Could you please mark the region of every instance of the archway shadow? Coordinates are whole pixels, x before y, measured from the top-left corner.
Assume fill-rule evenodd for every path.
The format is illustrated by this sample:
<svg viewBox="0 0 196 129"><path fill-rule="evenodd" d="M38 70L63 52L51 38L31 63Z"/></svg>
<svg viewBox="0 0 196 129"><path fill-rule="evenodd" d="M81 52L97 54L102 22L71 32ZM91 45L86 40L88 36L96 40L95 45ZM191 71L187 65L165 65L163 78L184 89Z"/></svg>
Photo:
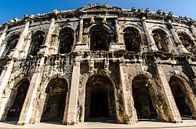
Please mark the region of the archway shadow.
<svg viewBox="0 0 196 129"><path fill-rule="evenodd" d="M3 123L11 125L17 125L17 121L1 121L1 123Z"/></svg>
<svg viewBox="0 0 196 129"><path fill-rule="evenodd" d="M182 120L193 120L192 117L193 116L188 115L184 115L180 118L182 118Z"/></svg>
<svg viewBox="0 0 196 129"><path fill-rule="evenodd" d="M112 124L116 123L116 120L112 118L108 117L90 117L92 118L88 118L85 122L94 122L107 123L112 123Z"/></svg>
<svg viewBox="0 0 196 129"><path fill-rule="evenodd" d="M53 122L58 124L59 123L63 121L63 117L65 106L65 102L67 94L66 94L68 89L66 80L65 80L61 78L55 78L51 80L50 81L46 89L47 97L46 96L45 107L43 113L42 112L41 122L53 123Z"/></svg>
<svg viewBox="0 0 196 129"><path fill-rule="evenodd" d="M113 86L113 84L104 76L99 75L95 75L95 76L90 77L86 85L86 91L85 116L85 122L95 122L112 123L116 123L116 119L115 101Z"/></svg>

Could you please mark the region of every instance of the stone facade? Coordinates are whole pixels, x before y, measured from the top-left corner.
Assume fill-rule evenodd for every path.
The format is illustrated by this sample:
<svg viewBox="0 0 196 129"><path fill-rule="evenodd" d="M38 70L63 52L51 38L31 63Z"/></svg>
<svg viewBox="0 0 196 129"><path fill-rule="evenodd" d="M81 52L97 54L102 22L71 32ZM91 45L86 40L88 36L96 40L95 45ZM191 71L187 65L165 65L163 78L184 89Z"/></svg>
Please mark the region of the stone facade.
<svg viewBox="0 0 196 129"><path fill-rule="evenodd" d="M89 5L89 6L74 10L68 11L56 11L46 14L31 16L25 16L22 20L14 19L0 27L0 62L1 66L0 89L0 121L16 121L19 125L36 123L44 121L57 121L71 125L88 121L99 121L123 123L131 124L144 119L156 119L160 121L171 122L177 123L182 121L184 117L196 118L196 22L191 19L173 16L172 13L165 13L160 10L153 14L149 9L143 10L138 10L134 8L130 10L126 10L116 7L110 7L106 5Z"/></svg>

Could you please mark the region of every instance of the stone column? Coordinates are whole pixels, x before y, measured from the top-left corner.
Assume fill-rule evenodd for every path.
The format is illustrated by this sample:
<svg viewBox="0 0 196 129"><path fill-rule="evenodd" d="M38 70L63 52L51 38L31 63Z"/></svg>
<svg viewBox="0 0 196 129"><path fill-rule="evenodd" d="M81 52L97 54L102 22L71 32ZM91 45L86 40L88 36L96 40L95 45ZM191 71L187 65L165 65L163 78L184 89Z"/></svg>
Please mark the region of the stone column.
<svg viewBox="0 0 196 129"><path fill-rule="evenodd" d="M118 43L122 43L122 41L120 41L120 40L119 36L120 38L119 34L120 36L119 29L119 24L118 26L119 22L118 24L118 19L115 19L115 23L116 33L116 42Z"/></svg>
<svg viewBox="0 0 196 129"><path fill-rule="evenodd" d="M76 61L73 67L72 77L70 91L68 103L68 109L67 114L65 111L63 123L65 124L72 125L77 123L78 106L78 98L79 88L80 72L80 62L76 57Z"/></svg>
<svg viewBox="0 0 196 129"><path fill-rule="evenodd" d="M6 37L6 33L8 28L7 25L6 25L1 36L0 37L0 57L1 57L6 46L6 43L5 45L4 41Z"/></svg>
<svg viewBox="0 0 196 129"><path fill-rule="evenodd" d="M146 23L146 19L144 16L142 19L142 23L144 31L146 35L147 43L148 41L149 50L152 51L157 51L158 50L153 38L151 32L149 34L149 31Z"/></svg>
<svg viewBox="0 0 196 129"><path fill-rule="evenodd" d="M77 43L80 44L82 43L83 37L83 19L80 19L79 26L79 32L78 39Z"/></svg>
<svg viewBox="0 0 196 129"><path fill-rule="evenodd" d="M194 74L192 78L193 84L194 84L193 89L195 93L196 91L196 66L195 68L196 63L196 62L195 62L190 59L188 59L188 63L190 64L191 69Z"/></svg>
<svg viewBox="0 0 196 129"><path fill-rule="evenodd" d="M193 90L194 93L196 90L196 67L195 70L193 66L190 68L193 70L194 74L194 76L192 80L194 89ZM195 120L196 118L196 111L192 114L192 116ZM196 100L196 94L194 99ZM196 104L196 101L194 101L195 102ZM195 62L194 64L196 64ZM195 108L196 109L196 105ZM189 61L189 63L190 63L190 62Z"/></svg>
<svg viewBox="0 0 196 129"><path fill-rule="evenodd" d="M196 95L194 93L194 89L193 91L192 89L188 91L188 94L186 99L185 100L187 103L188 101L188 106L190 106L190 109L192 113L192 118L195 119L196 119ZM192 79L193 82L196 87L196 81L195 83L196 79L195 77L194 79ZM184 85L190 86L190 84L188 83ZM188 100L189 99L191 100Z"/></svg>
<svg viewBox="0 0 196 129"><path fill-rule="evenodd" d="M49 52L49 48L52 35L53 32L55 28L55 19L53 18L52 17L49 29L47 34L46 37L44 45L42 45L42 47L39 53L42 54L46 55L51 54Z"/></svg>
<svg viewBox="0 0 196 129"><path fill-rule="evenodd" d="M124 105L124 118L125 116L124 120L125 122L130 124L133 123L137 122L138 118L137 120L137 115L136 111L134 107L133 100L133 98L131 94L130 89L128 85L128 78L126 72L126 67L125 69L124 64L120 63L119 65L120 69L120 76L122 88L123 101Z"/></svg>
<svg viewBox="0 0 196 129"><path fill-rule="evenodd" d="M28 34L25 39L24 43L25 43L23 47L24 47L23 50L23 54L20 54L20 57L25 59L25 57L26 59L29 53L29 48L31 45L32 37L32 33L28 33Z"/></svg>
<svg viewBox="0 0 196 129"><path fill-rule="evenodd" d="M195 119L196 119L196 94L195 96L196 90L196 66L195 68L196 62L191 60L191 58L187 59L186 60L186 64L184 64L184 68L185 67L189 69L189 72L191 76L187 77L191 80L190 81L186 80L187 79L182 80L184 84L182 85L186 86L182 88L183 92L186 92L186 95L185 100L188 105L189 106L192 113L192 118ZM179 72L180 71L175 71L174 74L179 75L180 75Z"/></svg>
<svg viewBox="0 0 196 129"><path fill-rule="evenodd" d="M173 122L177 123L182 122L180 114L176 105L174 102L175 102L171 89L164 73L163 69L161 68L162 67L157 65L157 72L162 86L163 92L165 96L164 97L166 101L167 106L169 109L169 113L167 114L171 115L167 117L169 117L171 122Z"/></svg>
<svg viewBox="0 0 196 129"><path fill-rule="evenodd" d="M21 53L22 50L23 52L24 42L26 37L27 37L29 30L29 22L30 21L26 22L24 29L20 36L17 44L15 49L13 53L13 57L15 58L19 58L19 57Z"/></svg>
<svg viewBox="0 0 196 129"><path fill-rule="evenodd" d="M18 93L14 92L17 90L13 87L15 86L15 81L9 81L9 84L7 84L3 91L3 93L0 99L0 121L5 121L7 118L7 116L11 102L12 101L13 103L14 99L13 101L14 98L13 97ZM12 75L11 75L9 79L13 78L12 77Z"/></svg>
<svg viewBox="0 0 196 129"><path fill-rule="evenodd" d="M87 44L85 43L83 43L83 26L84 22L83 24L83 18L80 18L79 25L79 32L77 40L75 44L75 49L74 50L75 52L80 51L88 51L89 49Z"/></svg>
<svg viewBox="0 0 196 129"><path fill-rule="evenodd" d="M195 38L196 38L196 29L192 24L190 28Z"/></svg>
<svg viewBox="0 0 196 129"><path fill-rule="evenodd" d="M196 75L194 71L194 73L195 75L193 79L192 80L194 85L194 89L196 93Z"/></svg>
<svg viewBox="0 0 196 129"><path fill-rule="evenodd" d="M186 48L184 46L179 38L177 33L176 33L175 29L170 22L169 20L169 28L172 35L175 43L177 46L177 50L179 54L189 53L191 52L188 52Z"/></svg>
<svg viewBox="0 0 196 129"><path fill-rule="evenodd" d="M193 99L194 108L193 106L194 110L192 113L192 118L195 119L196 119L196 95L194 94L191 95L195 97L191 98ZM192 79L194 87L193 92L193 94L196 90L196 77Z"/></svg>
<svg viewBox="0 0 196 129"><path fill-rule="evenodd" d="M13 69L14 64L14 60L12 60L8 62L6 66L5 66L3 71L2 71L0 79L0 99L1 99L3 92L8 83L9 79L10 79L11 73ZM1 119L1 115L0 117Z"/></svg>
<svg viewBox="0 0 196 129"><path fill-rule="evenodd" d="M52 35L50 39L50 44L48 53L51 55L53 54L57 54L58 53L59 45L59 38L58 40L60 31L59 28L59 27L60 26L56 25L55 24L54 29L52 33Z"/></svg>
<svg viewBox="0 0 196 129"><path fill-rule="evenodd" d="M42 57L39 62L40 64L36 71L33 75L31 79L27 94L25 100L20 114L19 121L16 123L19 125L29 124L32 116L34 104L37 103L33 101L36 101L36 97L37 89L39 85L41 82L43 73L42 72L43 67L44 63L44 57Z"/></svg>
<svg viewBox="0 0 196 129"><path fill-rule="evenodd" d="M37 109L34 109L34 111L31 118L30 123L30 124L39 123L40 123L44 108L47 94L48 93L42 92L39 94L39 97L37 103L36 102L34 103L38 105L34 107L36 108L37 106Z"/></svg>
<svg viewBox="0 0 196 129"><path fill-rule="evenodd" d="M187 61L189 64L191 71L193 74L191 78L190 78L192 82L193 85L191 87L192 91L188 91L191 93L188 94L193 104L191 105L192 109L192 118L195 119L196 119L196 95L194 94L196 91L196 66L195 68L196 62L192 61L191 59L187 59ZM186 84L190 86L190 82L189 84ZM190 102L189 103L190 105Z"/></svg>
<svg viewBox="0 0 196 129"><path fill-rule="evenodd" d="M115 21L116 35L116 43L115 41L112 45L111 43L111 49L110 50L112 51L119 50L117 51L121 50L125 50L125 45L123 41L123 35L118 31L120 31L119 27L118 23L119 25L118 20L117 18Z"/></svg>

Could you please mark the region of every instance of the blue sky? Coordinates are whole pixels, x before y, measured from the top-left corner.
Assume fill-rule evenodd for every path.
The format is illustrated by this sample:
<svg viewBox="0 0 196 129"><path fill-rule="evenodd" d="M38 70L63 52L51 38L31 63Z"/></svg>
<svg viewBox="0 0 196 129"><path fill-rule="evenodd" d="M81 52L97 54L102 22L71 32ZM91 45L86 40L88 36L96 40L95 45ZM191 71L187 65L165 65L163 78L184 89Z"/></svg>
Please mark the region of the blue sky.
<svg viewBox="0 0 196 129"><path fill-rule="evenodd" d="M26 14L31 14L46 13L55 10L55 9L60 10L74 9L77 8L87 5L90 3L106 3L112 6L117 6L122 8L131 9L133 6L137 8L141 8L145 9L146 8L150 8L151 10L156 12L159 8L160 9L167 12L172 11L175 15L180 16L185 16L190 17L196 20L196 0L0 0L0 24L2 24L14 18L14 17L21 18Z"/></svg>

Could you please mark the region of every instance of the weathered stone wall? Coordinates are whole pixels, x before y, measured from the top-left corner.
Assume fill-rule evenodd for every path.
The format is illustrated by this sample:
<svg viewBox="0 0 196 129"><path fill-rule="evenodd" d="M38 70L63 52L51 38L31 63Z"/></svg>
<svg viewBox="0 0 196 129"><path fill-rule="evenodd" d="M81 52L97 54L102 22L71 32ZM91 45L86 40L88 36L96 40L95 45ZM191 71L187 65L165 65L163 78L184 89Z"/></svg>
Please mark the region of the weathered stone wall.
<svg viewBox="0 0 196 129"><path fill-rule="evenodd" d="M171 78L177 79L179 87L184 95L184 102L189 107L193 118L196 118L196 62L195 52L196 46L196 23L189 19L184 19L174 16L170 13L166 14L162 12L153 13L148 10L125 10L115 7L110 7L103 5L95 5L71 11L53 12L46 14L34 16L27 16L21 20L15 19L0 27L0 64L1 68L0 85L0 120L4 121L8 120L8 114L13 111L19 113L16 120L18 124L28 124L42 122L42 115L48 103L49 90L47 92L51 80L59 78L63 79L67 83L67 87L65 105L63 116L60 121L64 124L75 124L86 121L90 118L91 95L94 93L90 91L95 87L107 95L108 117L119 123L134 123L141 119L139 113L137 106L137 102L134 97L135 91L134 87L143 87L148 93L148 100L142 99L143 103L151 101L151 107L145 107L140 111L155 109L156 120L171 122L182 122L182 116L170 83ZM18 83L24 79L28 79L29 85L27 95L23 97L24 101L20 108L13 106L17 97ZM60 46L63 46L64 54L59 50ZM19 39L12 39L16 34ZM127 50L127 44L132 48ZM100 84L102 88L95 86ZM15 111L14 108L21 111ZM138 48L138 51L133 49Z"/></svg>

